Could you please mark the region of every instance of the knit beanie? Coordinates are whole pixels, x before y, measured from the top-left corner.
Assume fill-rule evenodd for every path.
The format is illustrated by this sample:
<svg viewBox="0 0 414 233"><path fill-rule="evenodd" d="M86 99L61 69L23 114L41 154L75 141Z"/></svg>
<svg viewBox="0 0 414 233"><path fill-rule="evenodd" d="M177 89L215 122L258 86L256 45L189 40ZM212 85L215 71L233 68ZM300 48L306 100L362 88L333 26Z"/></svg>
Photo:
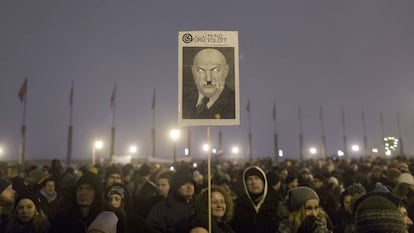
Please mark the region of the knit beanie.
<svg viewBox="0 0 414 233"><path fill-rule="evenodd" d="M288 175L285 180L285 183L288 184L292 182L299 177L297 175L290 172L289 171Z"/></svg>
<svg viewBox="0 0 414 233"><path fill-rule="evenodd" d="M271 172L266 173L266 175L269 186L273 186L280 182L280 178L277 172L273 171L269 171Z"/></svg>
<svg viewBox="0 0 414 233"><path fill-rule="evenodd" d="M111 166L106 169L105 176L105 181L110 175L115 174L119 174L122 178L122 172L121 168L115 165Z"/></svg>
<svg viewBox="0 0 414 233"><path fill-rule="evenodd" d="M146 176L150 175L150 168L147 164L143 164L140 168L138 174L139 172L139 176Z"/></svg>
<svg viewBox="0 0 414 233"><path fill-rule="evenodd" d="M10 185L12 185L11 182L4 178L0 178L0 193L1 193Z"/></svg>
<svg viewBox="0 0 414 233"><path fill-rule="evenodd" d="M15 203L15 208L19 202L24 199L30 199L35 205L37 210L39 211L40 209L40 201L38 196L33 193L29 192L23 192L25 193L18 194Z"/></svg>
<svg viewBox="0 0 414 233"><path fill-rule="evenodd" d="M117 226L118 218L115 214L114 212L108 211L102 211L92 222L89 226L87 232L88 233L93 232L112 233L116 233L117 231Z"/></svg>
<svg viewBox="0 0 414 233"><path fill-rule="evenodd" d="M111 187L110 188L107 194L107 196L109 199L112 194L116 194L120 195L123 200L125 197L125 190L121 185L117 184L116 184Z"/></svg>
<svg viewBox="0 0 414 233"><path fill-rule="evenodd" d="M85 174L80 177L75 186L75 190L77 190L79 186L86 183L86 184L90 184L95 190L97 194L98 195L102 195L102 188L103 188L98 176L95 174L88 172L85 173Z"/></svg>
<svg viewBox="0 0 414 233"><path fill-rule="evenodd" d="M259 177L265 184L265 180L266 180L263 174L264 174L259 167L255 166L253 166L248 168L247 168L245 172L244 178L245 182L249 176L255 176Z"/></svg>
<svg viewBox="0 0 414 233"><path fill-rule="evenodd" d="M170 192L176 192L180 186L184 185L185 184L190 183L194 184L193 175L190 169L184 168L181 169L176 171L176 173L172 176L171 183Z"/></svg>
<svg viewBox="0 0 414 233"><path fill-rule="evenodd" d="M289 190L288 197L288 201L289 207L291 211L296 211L300 209L308 200L313 199L320 200L318 194L312 189L306 186L298 186L300 187L293 188Z"/></svg>
<svg viewBox="0 0 414 233"><path fill-rule="evenodd" d="M398 206L398 202L399 198L391 193L376 192L372 192L367 194L356 201L354 208L354 215L355 233L405 233L405 226L403 218L401 214Z"/></svg>

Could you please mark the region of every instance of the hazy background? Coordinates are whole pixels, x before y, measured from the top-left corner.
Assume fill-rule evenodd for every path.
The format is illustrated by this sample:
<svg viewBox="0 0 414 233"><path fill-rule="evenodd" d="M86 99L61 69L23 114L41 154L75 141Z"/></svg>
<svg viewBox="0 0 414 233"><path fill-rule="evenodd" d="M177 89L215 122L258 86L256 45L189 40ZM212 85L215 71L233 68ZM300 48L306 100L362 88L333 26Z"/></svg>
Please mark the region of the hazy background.
<svg viewBox="0 0 414 233"><path fill-rule="evenodd" d="M137 156L147 156L151 154L152 93L156 87L156 109L157 157L166 158L172 157L172 143L167 132L177 125L177 79L178 54L177 41L178 31L193 30L239 30L241 126L222 127L225 154L234 145L241 146L241 156L247 156L247 114L244 108L250 98L254 158L273 155L273 128L272 115L273 101L277 102L277 117L280 146L289 158L297 158L299 152L297 108L301 104L305 146L320 144L321 132L318 107L323 105L328 151L331 155L342 147L341 108L345 109L347 142L362 145L363 138L361 112L365 109L369 146L379 145L381 139L380 112L384 112L384 129L386 135L398 136L396 114L400 114L406 154L414 154L414 42L414 1L407 0L393 1L378 0L350 1L238 1L234 0L190 1L185 0L163 1L132 1L94 0L72 1L21 1L5 0L0 2L0 143L5 152L0 159L18 159L22 107L16 95L25 77L29 78L27 110L27 159L42 158L65 158L69 109L69 94L71 82L75 81L74 98L74 113L73 158L86 158L91 156L92 141L98 137L104 140L104 154L108 154L111 122L110 98L114 84L117 85L116 154L125 154L129 144L134 143L140 148ZM201 154L201 145L206 141L207 127L192 127L193 154ZM177 143L178 154L182 154L187 141L185 133ZM217 144L217 127L212 127L213 143Z"/></svg>

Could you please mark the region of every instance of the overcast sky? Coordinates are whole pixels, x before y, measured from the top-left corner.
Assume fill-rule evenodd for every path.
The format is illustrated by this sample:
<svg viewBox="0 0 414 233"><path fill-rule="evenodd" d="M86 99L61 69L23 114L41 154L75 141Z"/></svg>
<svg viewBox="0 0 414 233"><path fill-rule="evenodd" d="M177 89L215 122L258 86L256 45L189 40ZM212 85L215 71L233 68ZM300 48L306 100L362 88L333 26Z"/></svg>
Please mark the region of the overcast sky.
<svg viewBox="0 0 414 233"><path fill-rule="evenodd" d="M75 81L74 98L74 139L73 158L86 158L91 156L91 141L99 137L105 141L104 154L108 154L111 122L110 98L113 86L117 85L116 154L125 154L129 144L137 143L140 157L151 155L151 104L153 91L156 87L156 111L157 157L169 159L172 155L172 144L167 132L177 125L178 76L177 41L178 31L195 30L230 30L239 32L241 125L222 127L225 154L233 144L241 147L241 156L247 156L247 114L244 110L249 98L251 102L251 120L253 139L253 154L255 158L273 155L273 132L272 111L273 101L277 102L277 118L280 146L288 157L297 158L299 149L298 104L302 107L303 129L305 147L320 144L321 132L319 117L319 106L323 106L328 153L332 154L342 147L341 107L345 109L348 142L362 145L363 137L361 111L365 109L369 146L378 146L381 140L380 112L384 112L384 130L386 135L399 136L395 116L400 114L405 153L414 155L414 0L385 1L381 0L347 1L237 1L233 0L191 1L184 0L164 1L116 1L112 0L54 1L23 1L5 0L0 2L0 143L4 149L3 159L18 159L22 108L16 93L26 76L29 80L27 100L27 159L44 158L65 159L69 110L69 94L71 82ZM191 127L193 136L192 143L194 153L200 153L202 144L206 141L207 127ZM182 154L186 143L186 134L177 142L178 154ZM213 143L217 144L217 127L212 127Z"/></svg>

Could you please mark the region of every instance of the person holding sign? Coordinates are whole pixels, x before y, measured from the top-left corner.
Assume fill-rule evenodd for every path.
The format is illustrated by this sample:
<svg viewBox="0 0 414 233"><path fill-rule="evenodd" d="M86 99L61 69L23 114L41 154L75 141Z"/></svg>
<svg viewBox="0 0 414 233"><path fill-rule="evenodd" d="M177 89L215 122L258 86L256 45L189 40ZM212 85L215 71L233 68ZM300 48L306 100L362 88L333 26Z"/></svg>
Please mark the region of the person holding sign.
<svg viewBox="0 0 414 233"><path fill-rule="evenodd" d="M213 48L206 48L201 50L195 55L191 69L195 85L198 88L184 98L183 105L183 118L188 119L235 119L235 91L232 89L226 86L226 79L229 73L229 66L227 63L226 58L220 50Z"/></svg>

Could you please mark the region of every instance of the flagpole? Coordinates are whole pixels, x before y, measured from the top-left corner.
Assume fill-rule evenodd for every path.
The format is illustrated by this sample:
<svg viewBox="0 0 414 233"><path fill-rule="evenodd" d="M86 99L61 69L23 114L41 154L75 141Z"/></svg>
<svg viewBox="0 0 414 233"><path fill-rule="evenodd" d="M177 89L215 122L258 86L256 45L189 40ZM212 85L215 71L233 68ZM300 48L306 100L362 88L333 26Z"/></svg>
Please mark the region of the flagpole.
<svg viewBox="0 0 414 233"><path fill-rule="evenodd" d="M222 130L221 126L219 126L218 137L218 151L221 152L222 152Z"/></svg>
<svg viewBox="0 0 414 233"><path fill-rule="evenodd" d="M278 155L279 150L278 141L277 125L276 110L276 103L274 100L273 106L273 110L272 115L274 127L274 152L275 160L277 161L279 156Z"/></svg>
<svg viewBox="0 0 414 233"><path fill-rule="evenodd" d="M23 103L23 112L21 130L21 138L20 153L19 164L23 164L25 160L25 155L26 147L25 149L26 141L26 115L27 95L27 89L28 81L27 77L26 77L19 91L18 95L20 99Z"/></svg>
<svg viewBox="0 0 414 233"><path fill-rule="evenodd" d="M344 108L342 108L341 113L341 119L343 135L343 150L345 157L345 158L349 158L347 146L347 137L346 133L345 118L345 112Z"/></svg>
<svg viewBox="0 0 414 233"><path fill-rule="evenodd" d="M23 164L25 160L26 146L26 110L27 98L25 94L23 102L23 116L21 130L21 153L19 161L19 164Z"/></svg>
<svg viewBox="0 0 414 233"><path fill-rule="evenodd" d="M367 132L365 116L365 111L363 110L362 109L361 120L362 118L363 134L364 151L365 156L369 155L368 154L368 145Z"/></svg>
<svg viewBox="0 0 414 233"><path fill-rule="evenodd" d="M405 156L403 144L403 141L401 128L400 121L400 116L398 112L397 115L397 125L399 138L400 150L400 154L401 156Z"/></svg>
<svg viewBox="0 0 414 233"><path fill-rule="evenodd" d="M69 124L68 131L67 146L66 165L67 168L70 167L71 162L72 150L72 146L73 128L72 124L73 110L73 96L74 86L74 82L72 79L72 82L69 99L70 108L69 115Z"/></svg>
<svg viewBox="0 0 414 233"><path fill-rule="evenodd" d="M112 158L115 152L115 130L116 132L115 125L116 107L116 89L117 87L115 83L113 90L113 92L111 98L112 116L112 120L111 135L110 150L109 161L112 161Z"/></svg>
<svg viewBox="0 0 414 233"><path fill-rule="evenodd" d="M156 93L156 89L155 87L153 91L152 108L152 126L151 133L152 151L152 157L155 158L156 150L156 144L155 133L156 135L155 128L155 109Z"/></svg>
<svg viewBox="0 0 414 233"><path fill-rule="evenodd" d="M384 121L383 116L383 112L380 112L380 120L381 134L382 138L381 139L381 144L380 144L383 150L384 154L385 154L386 151L385 150L384 140L385 136Z"/></svg>
<svg viewBox="0 0 414 233"><path fill-rule="evenodd" d="M323 112L323 108L324 107L320 106L319 112L321 127L321 133L322 149L322 153L321 153L324 159L328 158L327 157L327 148L326 143L325 130L324 117Z"/></svg>
<svg viewBox="0 0 414 233"><path fill-rule="evenodd" d="M302 127L302 118L301 107L302 106L298 105L298 115L299 133L299 151L300 161L304 161L304 143Z"/></svg>

